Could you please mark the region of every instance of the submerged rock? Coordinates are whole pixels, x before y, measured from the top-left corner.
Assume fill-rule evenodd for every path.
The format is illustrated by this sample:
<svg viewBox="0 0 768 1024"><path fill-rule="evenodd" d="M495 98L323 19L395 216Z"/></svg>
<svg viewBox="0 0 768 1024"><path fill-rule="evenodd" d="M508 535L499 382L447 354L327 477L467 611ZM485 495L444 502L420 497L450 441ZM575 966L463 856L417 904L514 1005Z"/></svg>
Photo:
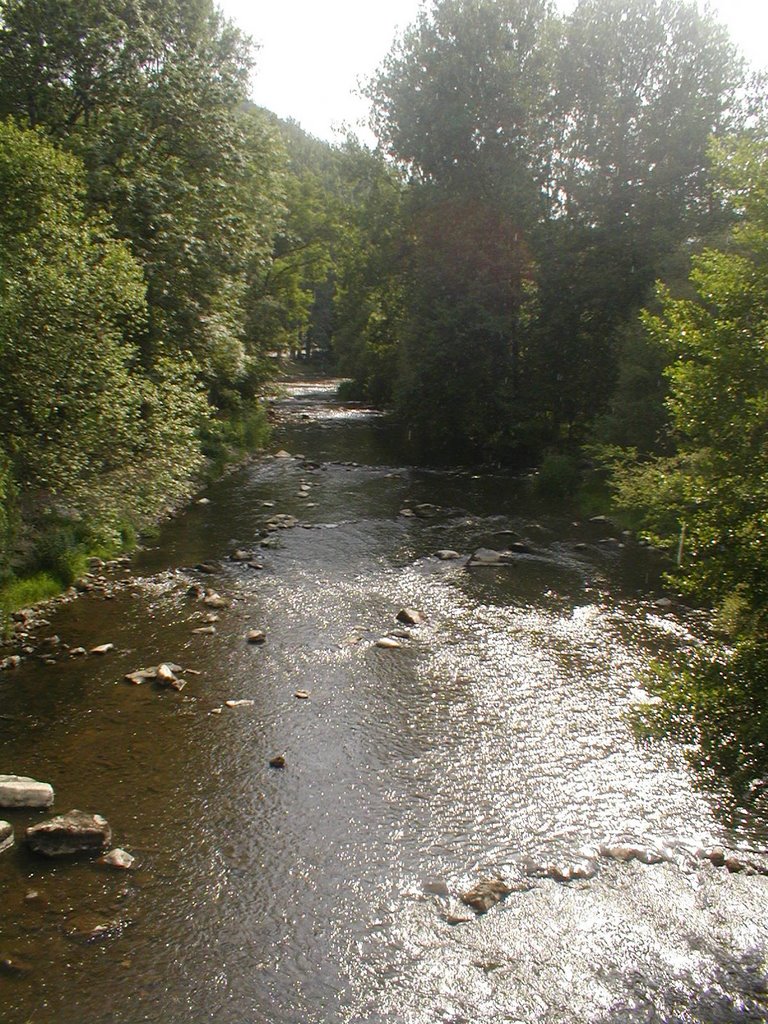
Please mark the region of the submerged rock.
<svg viewBox="0 0 768 1024"><path fill-rule="evenodd" d="M11 775L0 775L0 807L13 808L43 808L51 806L54 800L54 791L50 784L40 782L31 778Z"/></svg>
<svg viewBox="0 0 768 1024"><path fill-rule="evenodd" d="M456 560L462 557L460 553L451 549L441 549L436 552L437 558L442 561Z"/></svg>
<svg viewBox="0 0 768 1024"><path fill-rule="evenodd" d="M67 856L79 853L100 853L110 844L112 837L112 830L106 819L97 814L91 814L77 810L73 810L64 815L58 816L27 829L25 839L32 850L49 857Z"/></svg>
<svg viewBox="0 0 768 1024"><path fill-rule="evenodd" d="M511 887L500 878L482 880L471 889L461 894L460 898L462 902L469 906L479 914L485 913L494 905L502 900L513 891Z"/></svg>
<svg viewBox="0 0 768 1024"><path fill-rule="evenodd" d="M284 755L277 755L269 760L269 765L270 767L279 769L284 768L286 764L286 760Z"/></svg>
<svg viewBox="0 0 768 1024"><path fill-rule="evenodd" d="M15 840L13 827L8 821L0 821L0 853L13 846Z"/></svg>

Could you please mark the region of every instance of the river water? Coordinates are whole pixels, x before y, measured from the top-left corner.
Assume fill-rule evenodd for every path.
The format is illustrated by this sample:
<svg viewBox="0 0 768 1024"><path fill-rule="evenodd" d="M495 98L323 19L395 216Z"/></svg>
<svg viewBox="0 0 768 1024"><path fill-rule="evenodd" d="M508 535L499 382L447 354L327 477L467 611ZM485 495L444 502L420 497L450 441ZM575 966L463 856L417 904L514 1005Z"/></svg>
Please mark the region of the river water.
<svg viewBox="0 0 768 1024"><path fill-rule="evenodd" d="M109 601L96 591L58 609L39 637L56 633L68 647L115 644L105 656L34 658L0 677L2 771L52 782L59 814L75 807L107 816L117 844L136 855L136 871L119 874L86 861L50 862L31 856L21 842L0 857L0 1021L42 1024L360 1024L717 1022L768 1021L766 956L768 878L716 868L685 853L700 844L761 851L768 846L765 823L725 806L699 786L675 745L639 746L625 718L632 702L643 698L642 673L653 657L697 643L696 615L655 606L662 592L650 553L615 539L608 524L579 521L567 510L536 505L524 480L500 475L420 470L399 465L377 415L334 402L332 381L288 385L274 446L301 457L261 459L217 484L135 559L132 575ZM670 845L676 856L654 865L601 857L595 877L565 882L531 876L531 864L568 863L582 847L619 834ZM480 878L507 878L515 891L486 914L476 917L455 898ZM126 683L125 673L163 661L193 670L182 693ZM189 587L213 588L232 603L211 623ZM466 567L468 553L517 546L507 565ZM19 837L46 812L4 811ZM394 619L403 606L421 610L425 622L405 628ZM278 513L296 517L299 525L267 533L266 522ZM236 548L253 549L262 570L227 558ZM244 641L251 627L266 631L263 646ZM395 632L401 648L383 649L374 642ZM440 549L455 549L462 559L442 561ZM401 514L427 502L424 518ZM268 765L280 753L286 767Z"/></svg>

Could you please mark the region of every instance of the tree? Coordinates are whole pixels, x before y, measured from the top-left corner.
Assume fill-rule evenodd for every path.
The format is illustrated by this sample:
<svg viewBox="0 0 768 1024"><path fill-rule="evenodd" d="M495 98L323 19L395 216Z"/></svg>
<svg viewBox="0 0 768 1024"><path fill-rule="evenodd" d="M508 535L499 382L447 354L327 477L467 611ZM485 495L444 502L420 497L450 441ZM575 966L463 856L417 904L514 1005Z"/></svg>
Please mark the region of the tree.
<svg viewBox="0 0 768 1024"><path fill-rule="evenodd" d="M685 528L684 558L678 581L697 596L721 604L737 596L763 624L768 616L768 512L768 353L765 342L768 330L768 150L766 143L744 141L719 149L718 169L740 219L727 250L706 250L694 258L691 279L696 298L678 298L661 288L662 313L644 318L652 339L669 353L667 402L676 442L675 455L627 466L616 474L620 504L639 510L655 538L671 546Z"/></svg>
<svg viewBox="0 0 768 1024"><path fill-rule="evenodd" d="M15 494L27 524L39 527L47 518L79 523L104 539L114 539L122 522L140 523L187 492L190 472L201 462L193 437L205 407L193 389L179 396L167 371L152 380L140 370L135 346L128 339L137 334L146 315L145 290L140 268L124 243L114 239L104 216L88 216L85 209L85 173L77 159L54 148L39 132L21 130L11 122L0 123L0 187L5 203L0 229L0 395L5 453L13 485L4 487L6 503ZM184 472L171 468L184 450ZM169 413L174 416L172 438L168 426Z"/></svg>

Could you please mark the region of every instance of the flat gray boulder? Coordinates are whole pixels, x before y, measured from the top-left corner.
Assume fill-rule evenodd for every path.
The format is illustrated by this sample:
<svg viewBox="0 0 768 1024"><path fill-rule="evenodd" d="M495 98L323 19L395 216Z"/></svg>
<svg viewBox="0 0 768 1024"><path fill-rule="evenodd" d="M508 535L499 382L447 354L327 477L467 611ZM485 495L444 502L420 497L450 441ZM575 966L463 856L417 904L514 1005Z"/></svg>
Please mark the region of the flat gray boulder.
<svg viewBox="0 0 768 1024"><path fill-rule="evenodd" d="M26 840L31 849L38 853L51 857L66 856L81 853L102 854L112 842L112 831L106 819L97 814L91 814L77 810L73 810L64 815L58 816L27 829Z"/></svg>
<svg viewBox="0 0 768 1024"><path fill-rule="evenodd" d="M52 806L54 799L54 792L52 786L46 783L39 782L31 778L11 775L0 775L0 807L11 808L42 808Z"/></svg>
<svg viewBox="0 0 768 1024"><path fill-rule="evenodd" d="M0 821L0 853L11 847L14 843L14 831L12 825L6 821Z"/></svg>

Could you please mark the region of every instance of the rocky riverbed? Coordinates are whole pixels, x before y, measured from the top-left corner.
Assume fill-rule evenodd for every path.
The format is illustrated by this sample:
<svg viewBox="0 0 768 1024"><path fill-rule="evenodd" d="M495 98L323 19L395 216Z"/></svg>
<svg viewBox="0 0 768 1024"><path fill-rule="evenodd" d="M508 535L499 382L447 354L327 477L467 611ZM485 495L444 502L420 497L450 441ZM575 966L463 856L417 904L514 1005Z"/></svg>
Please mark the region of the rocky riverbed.
<svg viewBox="0 0 768 1024"><path fill-rule="evenodd" d="M646 699L642 675L651 658L699 644L703 621L664 592L653 557L602 520L590 521L533 502L524 481L498 474L439 472L405 466L393 455L380 419L363 408L336 404L331 383L297 383L280 405L281 429L272 453L221 482L164 529L158 543L128 562L97 564L64 601L22 617L0 674L1 771L50 784L55 801L0 809L0 879L5 897L0 939L0 1019L9 1024L133 1024L137 1021L300 1024L516 1021L531 1024L765 1021L768 829L759 814L703 787L675 745L639 746L625 718L632 704ZM94 846L47 857L27 839L75 807Z"/></svg>

